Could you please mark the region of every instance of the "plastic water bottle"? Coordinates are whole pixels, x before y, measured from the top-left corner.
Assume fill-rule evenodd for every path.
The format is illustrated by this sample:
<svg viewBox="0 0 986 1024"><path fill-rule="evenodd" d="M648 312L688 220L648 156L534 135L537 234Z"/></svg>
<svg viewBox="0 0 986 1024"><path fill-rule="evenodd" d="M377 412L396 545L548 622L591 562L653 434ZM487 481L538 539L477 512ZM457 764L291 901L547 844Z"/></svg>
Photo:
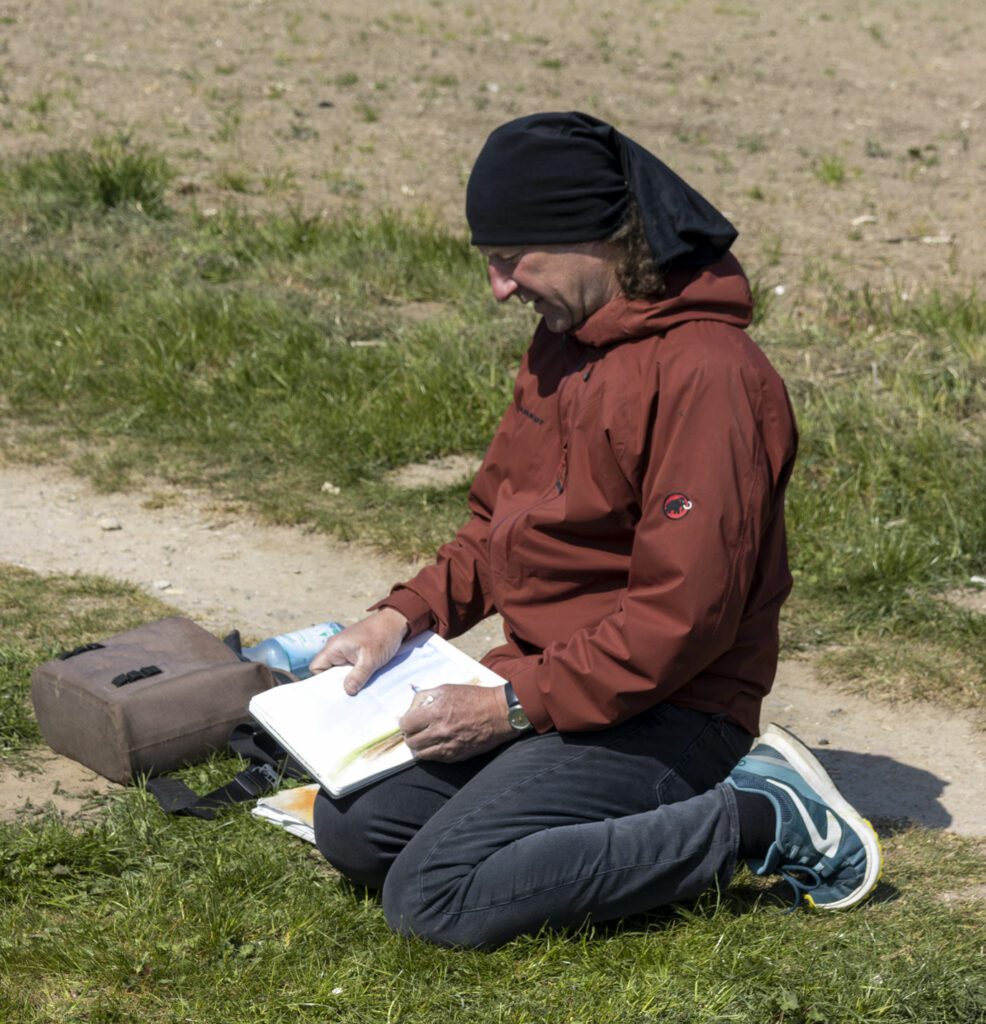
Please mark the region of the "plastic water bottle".
<svg viewBox="0 0 986 1024"><path fill-rule="evenodd" d="M256 645L242 648L242 655L250 660L263 663L274 669L290 672L300 678L310 678L309 663L322 648L329 638L343 630L344 626L337 622L330 621L302 629L286 633L267 639Z"/></svg>

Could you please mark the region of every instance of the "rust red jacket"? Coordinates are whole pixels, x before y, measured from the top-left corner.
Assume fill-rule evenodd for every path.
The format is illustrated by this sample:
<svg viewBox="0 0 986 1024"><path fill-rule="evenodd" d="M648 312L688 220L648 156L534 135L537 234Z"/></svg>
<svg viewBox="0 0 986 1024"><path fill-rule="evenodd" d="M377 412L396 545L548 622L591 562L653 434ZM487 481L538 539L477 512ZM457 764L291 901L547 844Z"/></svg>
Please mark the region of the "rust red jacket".
<svg viewBox="0 0 986 1024"><path fill-rule="evenodd" d="M606 727L662 701L723 714L756 735L761 701L773 681L777 661L779 608L790 590L783 513L784 491L796 452L796 429L784 385L764 355L743 331L751 316L750 286L732 255L715 265L669 278L666 296L655 303L615 298L568 335L555 335L541 323L519 370L513 399L494 437L470 492L471 519L430 565L379 603L402 611L415 634L426 627L453 638L496 610L504 617L506 643L485 655L484 662L510 681L536 729L583 730Z"/></svg>

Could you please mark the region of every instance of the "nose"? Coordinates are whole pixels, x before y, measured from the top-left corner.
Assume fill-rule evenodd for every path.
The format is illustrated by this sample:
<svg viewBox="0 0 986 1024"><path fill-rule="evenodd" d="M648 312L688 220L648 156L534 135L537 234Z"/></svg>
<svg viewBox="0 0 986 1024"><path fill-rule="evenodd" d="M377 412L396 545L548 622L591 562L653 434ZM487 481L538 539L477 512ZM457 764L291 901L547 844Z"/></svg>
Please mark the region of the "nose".
<svg viewBox="0 0 986 1024"><path fill-rule="evenodd" d="M517 282L495 262L491 260L488 264L488 275L493 295L498 302L505 302L518 290Z"/></svg>

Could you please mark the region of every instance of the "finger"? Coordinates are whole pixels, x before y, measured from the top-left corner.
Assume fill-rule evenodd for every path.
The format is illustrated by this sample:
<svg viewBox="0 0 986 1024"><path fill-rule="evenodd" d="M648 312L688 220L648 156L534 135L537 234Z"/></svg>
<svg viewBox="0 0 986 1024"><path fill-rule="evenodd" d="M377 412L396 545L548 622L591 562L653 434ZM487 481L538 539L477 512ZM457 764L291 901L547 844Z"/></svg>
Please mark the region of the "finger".
<svg viewBox="0 0 986 1024"><path fill-rule="evenodd" d="M353 669L347 676L344 682L344 689L351 696L359 692L378 668L377 660L372 657L364 648L360 650Z"/></svg>
<svg viewBox="0 0 986 1024"><path fill-rule="evenodd" d="M451 762L462 759L454 745L445 741L438 741L422 736L417 739L416 743L406 742L409 748L418 760L425 760Z"/></svg>
<svg viewBox="0 0 986 1024"><path fill-rule="evenodd" d="M416 698L414 702L400 719L398 725L406 737L415 735L425 730L434 721L428 710L434 699L431 695L422 695Z"/></svg>
<svg viewBox="0 0 986 1024"><path fill-rule="evenodd" d="M438 747L439 743L431 733L427 726L422 726L415 731L405 732L404 737L405 743L414 755L419 758L425 758Z"/></svg>
<svg viewBox="0 0 986 1024"><path fill-rule="evenodd" d="M344 682L344 689L348 695L353 696L357 694L365 685L371 673L354 668L354 670L348 674Z"/></svg>
<svg viewBox="0 0 986 1024"><path fill-rule="evenodd" d="M333 638L315 655L309 666L312 672L320 672L334 666L353 663L354 659L351 647L347 644L342 643Z"/></svg>

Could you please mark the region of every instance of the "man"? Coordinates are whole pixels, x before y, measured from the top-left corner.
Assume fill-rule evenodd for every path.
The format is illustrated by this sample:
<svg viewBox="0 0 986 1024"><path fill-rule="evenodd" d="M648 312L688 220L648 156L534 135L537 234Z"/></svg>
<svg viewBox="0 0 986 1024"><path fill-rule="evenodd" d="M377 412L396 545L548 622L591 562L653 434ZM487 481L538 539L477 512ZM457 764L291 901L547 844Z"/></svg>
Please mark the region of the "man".
<svg viewBox="0 0 986 1024"><path fill-rule="evenodd" d="M697 895L712 884L726 885L741 858L762 874L779 871L817 906L844 907L859 902L876 885L880 858L875 836L797 739L773 727L750 752L777 663L779 609L789 590L782 502L796 451L796 430L782 381L743 330L752 316L749 286L729 249L737 233L724 217L647 151L597 119L574 113L533 115L503 125L486 140L467 185L467 217L496 298L531 303L541 319L517 377L515 392L470 492L471 519L428 567L378 603L370 616L329 641L312 668L351 663L345 688L355 694L406 638L428 628L453 638L495 611L503 616L506 642L483 660L509 682L503 689L447 685L416 697L400 724L418 760L411 768L345 798L318 797L315 820L317 845L331 863L359 885L381 890L385 915L394 929L442 944L493 947L521 933L617 917Z"/></svg>

